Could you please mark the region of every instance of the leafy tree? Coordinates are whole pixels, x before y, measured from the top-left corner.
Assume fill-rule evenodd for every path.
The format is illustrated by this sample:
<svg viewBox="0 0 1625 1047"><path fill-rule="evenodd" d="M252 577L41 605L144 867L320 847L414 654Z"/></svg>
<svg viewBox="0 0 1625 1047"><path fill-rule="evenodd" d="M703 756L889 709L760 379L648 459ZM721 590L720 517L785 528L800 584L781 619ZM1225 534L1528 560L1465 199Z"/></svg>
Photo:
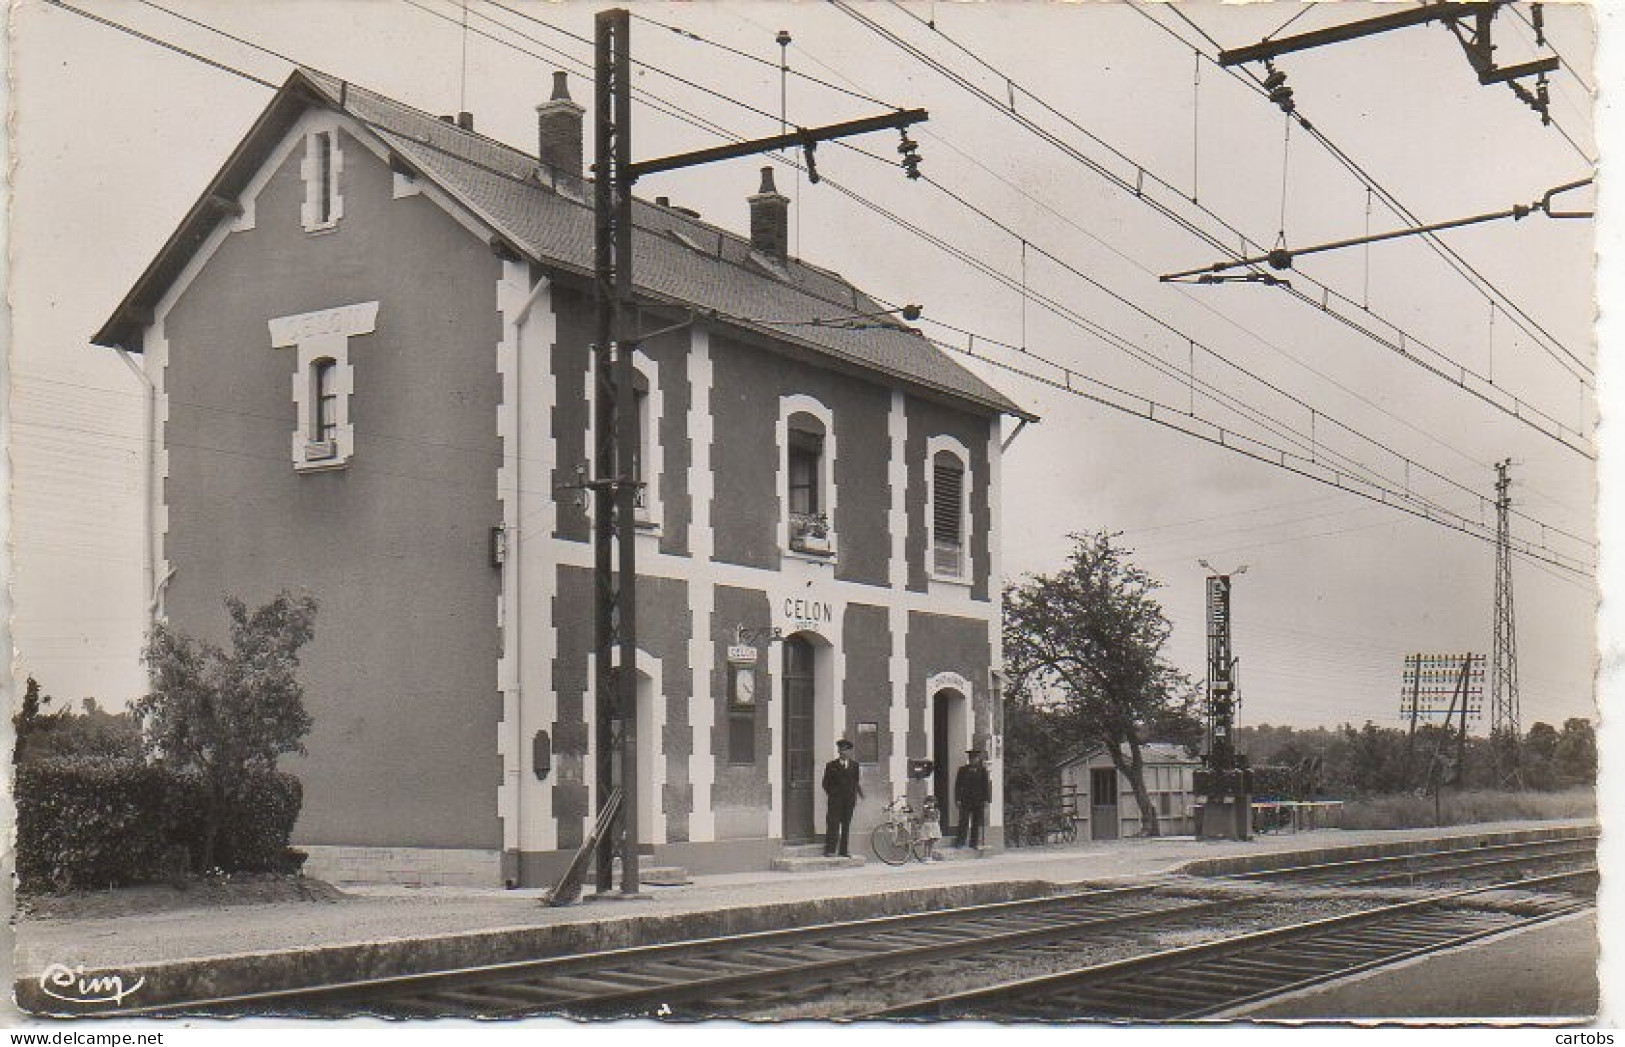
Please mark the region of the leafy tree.
<svg viewBox="0 0 1625 1047"><path fill-rule="evenodd" d="M1023 692L1048 696L1059 704L1078 744L1103 744L1117 770L1128 779L1141 814L1144 835L1158 835L1157 811L1144 783L1142 743L1151 740L1152 725L1177 714L1194 718L1198 692L1186 677L1164 659L1163 650L1172 627L1152 594L1161 585L1127 560L1130 552L1113 543L1116 535L1103 531L1086 536L1071 535L1073 546L1063 570L1051 575L1030 575L1004 592L1004 644L1007 667Z"/></svg>
<svg viewBox="0 0 1625 1047"><path fill-rule="evenodd" d="M296 677L300 650L312 637L317 604L309 595L292 596L285 592L252 613L235 597L224 600L229 619L230 651L202 643L161 622L153 630L145 654L152 678L152 692L135 703L149 755L177 767L198 771L209 786L202 857L204 868L212 868L223 819L248 771L273 771L281 754L305 752L302 740L312 725L303 703L303 689Z"/></svg>
<svg viewBox="0 0 1625 1047"><path fill-rule="evenodd" d="M1553 756L1555 784L1559 787L1594 784L1596 779L1597 753L1595 734L1591 722L1584 718L1570 718L1565 721L1556 743Z"/></svg>
<svg viewBox="0 0 1625 1047"><path fill-rule="evenodd" d="M1021 812L1030 806L1040 806L1059 793L1058 765L1077 747L1076 733L1061 703L1036 700L1026 689L1013 682L1005 691L1005 736L1004 797L1007 826L1016 824Z"/></svg>
<svg viewBox="0 0 1625 1047"><path fill-rule="evenodd" d="M1549 790L1555 787L1555 760L1559 737L1557 730L1546 722L1535 722L1527 731L1521 756L1521 769L1524 785L1530 789Z"/></svg>
<svg viewBox="0 0 1625 1047"><path fill-rule="evenodd" d="M50 695L43 694L37 680L30 676L26 684L21 709L13 718L15 745L12 758L17 765L30 764L47 759L70 757L85 757L98 760L135 761L141 757L140 731L130 712L108 713L98 708L94 698L81 699L81 711L76 712L66 703L51 712L42 711L54 702Z"/></svg>

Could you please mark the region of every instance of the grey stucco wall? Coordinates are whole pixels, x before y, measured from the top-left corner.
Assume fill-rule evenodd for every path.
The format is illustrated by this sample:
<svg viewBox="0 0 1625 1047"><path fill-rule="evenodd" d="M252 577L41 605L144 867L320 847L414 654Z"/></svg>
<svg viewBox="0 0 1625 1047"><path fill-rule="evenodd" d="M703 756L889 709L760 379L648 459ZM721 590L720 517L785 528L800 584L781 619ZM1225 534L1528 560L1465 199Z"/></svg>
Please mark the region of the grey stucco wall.
<svg viewBox="0 0 1625 1047"><path fill-rule="evenodd" d="M494 848L501 844L494 797L502 773L494 744L500 708L495 671L497 572L488 565L488 529L500 520L494 485L501 447L495 435L498 262L489 249L422 197L393 200L389 169L348 135L342 137L344 217L333 231L307 235L300 222L302 145L284 161L257 198L254 229L231 234L167 316L169 405L166 556L175 568L166 603L174 626L215 640L224 636L223 593L257 605L284 588L305 588L321 602L314 641L305 651L301 673L313 722L308 759L288 758L283 765L305 782L305 804L295 835L300 842ZM341 470L299 475L290 461L296 352L271 346L267 319L372 300L379 301L376 332L349 339L348 356L355 375L349 415L356 429L355 457Z"/></svg>

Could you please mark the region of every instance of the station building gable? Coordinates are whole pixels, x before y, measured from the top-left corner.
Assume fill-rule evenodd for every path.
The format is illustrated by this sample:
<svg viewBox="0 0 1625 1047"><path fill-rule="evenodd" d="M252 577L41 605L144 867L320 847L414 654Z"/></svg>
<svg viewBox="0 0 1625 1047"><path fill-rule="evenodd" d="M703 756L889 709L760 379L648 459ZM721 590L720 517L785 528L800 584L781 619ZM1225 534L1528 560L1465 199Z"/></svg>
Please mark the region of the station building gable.
<svg viewBox="0 0 1625 1047"><path fill-rule="evenodd" d="M156 394L150 457L155 525L148 555L157 611L188 632L215 632L222 591L253 601L300 586L322 602L304 673L315 728L294 770L307 796L296 835L319 873L428 882L547 882L580 843L597 803L591 624L591 505L574 490L589 472L591 299L580 265L585 208L579 171L557 168L358 88L297 72L96 339L141 354ZM677 326L639 349L639 582L638 737L648 778L634 791L647 848L698 870L759 866L822 830L823 802L814 777L840 737L857 743L867 791L859 831L908 787L906 760L997 739L996 508L999 416L1024 413L901 325L801 339L753 327L748 317L827 309L830 295L873 304L835 275L787 258L775 267L752 262L750 242L663 206L639 205L652 226L644 327Z"/></svg>

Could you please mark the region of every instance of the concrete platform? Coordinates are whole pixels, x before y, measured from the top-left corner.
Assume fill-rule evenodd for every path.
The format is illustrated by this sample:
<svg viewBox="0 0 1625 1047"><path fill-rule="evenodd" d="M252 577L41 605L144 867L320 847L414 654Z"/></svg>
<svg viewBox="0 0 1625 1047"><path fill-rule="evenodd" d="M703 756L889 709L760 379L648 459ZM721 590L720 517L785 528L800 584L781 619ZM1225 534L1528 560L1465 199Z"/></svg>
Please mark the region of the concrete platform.
<svg viewBox="0 0 1625 1047"><path fill-rule="evenodd" d="M1388 832L1327 830L1266 836L1248 842L1198 841L1186 836L1097 842L987 853L980 860L839 869L793 875L765 871L693 877L691 886L649 889L650 899L625 907L587 906L553 909L540 904L541 891L492 888L348 887L341 902L257 905L78 921L30 920L15 925L18 1002L31 1009L40 1005L39 976L53 963L122 976L125 985L144 978L141 990L126 1006L433 970L468 964L487 964L1046 895L1080 882L1110 882L1172 875L1198 861L1298 854L1305 860L1329 860L1346 847L1415 849L1422 841L1519 833L1570 835L1590 822L1522 822Z"/></svg>

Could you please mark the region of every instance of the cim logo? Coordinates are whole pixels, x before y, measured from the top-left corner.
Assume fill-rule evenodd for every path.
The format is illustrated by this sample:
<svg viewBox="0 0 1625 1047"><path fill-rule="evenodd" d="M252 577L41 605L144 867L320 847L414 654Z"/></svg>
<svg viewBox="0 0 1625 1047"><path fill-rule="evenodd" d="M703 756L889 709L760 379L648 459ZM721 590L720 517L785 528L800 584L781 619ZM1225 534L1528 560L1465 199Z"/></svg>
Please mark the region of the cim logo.
<svg viewBox="0 0 1625 1047"><path fill-rule="evenodd" d="M56 1000L84 1004L120 1004L127 997L133 995L144 983L144 977L138 977L132 985L125 986L122 975L112 974L87 976L83 964L72 967L58 963L48 966L40 976L39 983L42 992Z"/></svg>

